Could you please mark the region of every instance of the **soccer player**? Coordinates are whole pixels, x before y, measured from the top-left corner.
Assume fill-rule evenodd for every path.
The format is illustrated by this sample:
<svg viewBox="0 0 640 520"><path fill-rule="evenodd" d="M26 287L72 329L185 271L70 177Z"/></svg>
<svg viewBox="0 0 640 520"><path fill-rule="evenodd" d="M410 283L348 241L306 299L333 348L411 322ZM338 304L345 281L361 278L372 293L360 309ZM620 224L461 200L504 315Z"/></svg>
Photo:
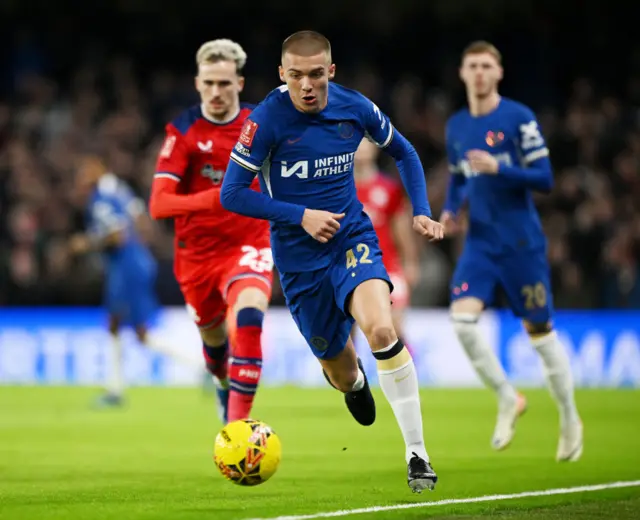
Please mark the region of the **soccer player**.
<svg viewBox="0 0 640 520"><path fill-rule="evenodd" d="M382 173L378 170L376 161L379 154L379 148L365 137L360 144L354 157L354 174L358 199L363 203L364 209L371 220L379 241L383 262L393 285L392 302L392 314L394 329L400 340L409 348L404 338L404 313L410 302L410 290L418 282L420 271L418 253L414 237L411 233L411 214L405 203L405 198L401 185L389 176Z"/></svg>
<svg viewBox="0 0 640 520"><path fill-rule="evenodd" d="M353 159L360 141L366 135L395 158L413 205L415 230L435 241L443 237L442 225L431 220L423 169L415 149L392 125L378 107L361 94L331 82L335 74L329 41L320 33L301 30L283 42L280 77L286 84L272 91L248 118L231 156L221 194L222 204L229 210L270 221L275 264L279 271L286 302L299 329L322 366L329 382L344 394L348 409L359 424L370 425L375 421L375 401L349 335L355 320L367 338L377 362L381 387L391 405L405 440L409 485L415 493L434 486L438 478L430 465L423 438L421 409L417 377L413 360L393 329L390 305L391 282L383 264L375 230L357 198L353 176ZM256 175L260 174L261 193L249 189Z"/></svg>
<svg viewBox="0 0 640 520"><path fill-rule="evenodd" d="M497 286L504 290L513 313L521 318L533 345L541 358L549 388L559 407L560 419L560 437L556 457L558 461L575 461L581 457L583 446L583 429L574 399L574 391L569 359L552 326L553 309L549 270L546 255L546 240L532 197L532 191L550 192L553 182L549 152L532 111L520 103L500 96L497 87L503 75L500 52L490 43L480 41L471 44L463 53L460 76L466 87L468 107L451 116L446 129L446 147L452 175L447 198L441 220L447 233L456 232L456 216L465 199L469 207L469 228L464 250L458 262L451 284L451 316L456 333L470 360L482 381L497 393L499 406L492 445L495 450L505 449L512 440L516 420L526 409L526 401L506 379L505 373L492 349L480 335L477 324L481 312L492 300Z"/></svg>
<svg viewBox="0 0 640 520"><path fill-rule="evenodd" d="M144 204L123 181L108 171L102 160L95 156L85 156L80 161L75 180L75 187L79 197L87 201L87 232L73 235L68 243L72 254L80 255L94 251L103 253L106 275L104 290L104 304L109 315L109 331L111 336L110 361L110 373L105 393L98 399L98 404L104 406L118 406L122 404L125 383L120 334L121 327L126 324L133 325L138 339L145 347L173 357L183 363L192 364L188 358L181 356L169 346L165 345L157 338L152 338L148 332L148 324L157 309L155 285L157 267L155 259L141 238L139 231L143 226L146 218Z"/></svg>
<svg viewBox="0 0 640 520"><path fill-rule="evenodd" d="M212 374L217 390L220 417L223 423L249 417L261 374L262 358L261 337L264 314L270 301L273 263L267 223L235 214L224 209L220 202L220 189L231 151L252 108L240 102L239 97L244 85L242 70L246 61L246 55L241 46L231 40L221 39L204 43L196 53L197 73L195 84L202 103L187 110L166 126L166 137L157 162L149 210L153 218L175 218L175 257L174 270L190 313L199 328L207 370ZM224 322L228 311L235 323L231 360L229 364L229 338ZM259 190L257 181L252 188Z"/></svg>

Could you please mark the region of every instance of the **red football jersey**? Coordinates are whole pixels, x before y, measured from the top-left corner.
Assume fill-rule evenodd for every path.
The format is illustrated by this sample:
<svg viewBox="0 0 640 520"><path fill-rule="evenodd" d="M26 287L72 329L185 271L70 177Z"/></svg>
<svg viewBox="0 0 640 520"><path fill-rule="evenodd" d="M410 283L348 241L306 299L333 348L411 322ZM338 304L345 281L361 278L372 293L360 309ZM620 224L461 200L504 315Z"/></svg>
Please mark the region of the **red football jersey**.
<svg viewBox="0 0 640 520"><path fill-rule="evenodd" d="M227 167L231 151L235 145L241 132L245 120L252 111L252 106L242 104L240 112L236 118L225 124L216 123L204 117L200 105L188 109L166 126L166 137L158 159L155 176L174 179L179 183L177 194L191 194L214 188L220 189ZM190 256L205 257L213 255L224 255L227 246L239 246L252 243L255 238L269 236L269 225L267 221L255 219L230 212L221 207L219 209L208 211L199 211L175 218L175 232L176 252L180 251ZM260 190L259 183L256 177L252 186L256 191Z"/></svg>
<svg viewBox="0 0 640 520"><path fill-rule="evenodd" d="M401 270L401 262L393 236L391 222L394 217L404 211L405 204L402 186L391 178L381 173L377 173L368 179L356 181L357 196L362 203L366 212L371 220L379 240L379 244L382 251L384 264L388 271L397 272Z"/></svg>

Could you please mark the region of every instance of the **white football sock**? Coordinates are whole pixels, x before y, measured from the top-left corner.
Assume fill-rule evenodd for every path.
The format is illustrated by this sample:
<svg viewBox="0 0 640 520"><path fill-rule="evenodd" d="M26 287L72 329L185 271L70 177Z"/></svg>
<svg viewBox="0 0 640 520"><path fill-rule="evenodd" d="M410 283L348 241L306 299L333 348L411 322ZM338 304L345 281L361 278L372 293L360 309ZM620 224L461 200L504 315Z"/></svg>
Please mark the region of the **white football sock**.
<svg viewBox="0 0 640 520"><path fill-rule="evenodd" d="M477 321L478 317L472 314L455 313L451 315L455 332L476 372L485 385L497 393L501 401L515 401L517 397L515 388L508 382L504 370L491 347L486 342L478 329Z"/></svg>
<svg viewBox="0 0 640 520"><path fill-rule="evenodd" d="M121 340L118 334L110 334L109 356L109 362L108 366L109 374L107 380L106 390L111 394L117 396L122 396L124 389L124 372Z"/></svg>
<svg viewBox="0 0 640 520"><path fill-rule="evenodd" d="M363 372L358 368L358 375L356 380L354 383L351 391L357 391L361 390L364 386L365 382L365 377Z"/></svg>
<svg viewBox="0 0 640 520"><path fill-rule="evenodd" d="M407 349L403 346L403 350L390 359L383 360L377 359L379 382L381 388L393 411L403 436L406 448L405 456L408 463L414 453L429 462L429 456L426 450L423 435L423 429L418 380L414 363ZM374 355L391 350L396 344L375 352Z"/></svg>
<svg viewBox="0 0 640 520"><path fill-rule="evenodd" d="M574 387L569 358L566 351L554 331L541 337L531 338L531 343L539 354L543 363L544 374L550 391L558 406L562 425L580 420L574 397Z"/></svg>

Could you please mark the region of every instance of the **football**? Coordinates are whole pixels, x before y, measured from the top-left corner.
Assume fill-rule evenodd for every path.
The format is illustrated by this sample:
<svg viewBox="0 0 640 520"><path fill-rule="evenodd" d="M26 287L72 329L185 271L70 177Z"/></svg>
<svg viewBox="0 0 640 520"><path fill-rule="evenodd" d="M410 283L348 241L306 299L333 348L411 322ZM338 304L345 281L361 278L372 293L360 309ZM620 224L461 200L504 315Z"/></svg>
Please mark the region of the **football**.
<svg viewBox="0 0 640 520"><path fill-rule="evenodd" d="M254 486L265 482L274 475L278 468L281 458L281 441L271 427L260 421L249 419L245 419L232 422L226 425L218 434L215 441L214 454L214 460L219 470L226 479L236 484L246 486Z"/></svg>

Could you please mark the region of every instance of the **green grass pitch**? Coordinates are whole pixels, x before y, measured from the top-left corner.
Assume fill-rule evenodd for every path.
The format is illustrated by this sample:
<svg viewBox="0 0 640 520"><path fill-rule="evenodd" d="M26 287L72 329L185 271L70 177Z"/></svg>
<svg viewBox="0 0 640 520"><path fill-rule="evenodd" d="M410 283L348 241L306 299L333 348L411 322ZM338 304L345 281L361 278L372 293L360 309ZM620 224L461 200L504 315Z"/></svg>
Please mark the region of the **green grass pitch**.
<svg viewBox="0 0 640 520"><path fill-rule="evenodd" d="M498 454L488 447L495 413L494 397L486 390L422 390L425 436L431 459L440 479L435 491L414 496L407 487L403 443L390 409L377 389L378 419L371 428L361 427L350 418L340 395L332 389L260 388L253 416L270 424L283 440L283 459L278 472L269 482L254 488L237 487L223 479L212 462L213 441L219 428L212 397L197 389L140 388L129 391L126 409L97 411L88 408L96 389L44 387L0 387L0 518L8 520L123 520L174 519L179 520L272 518L282 515L301 515L351 509L540 490L640 479L640 392L632 390L582 390L576 395L585 425L585 454L579 463L559 464L554 461L558 426L555 406L545 390L526 391L530 409L520 422L512 447ZM640 486L594 492L364 513L344 518L401 519L435 518L448 519L640 519Z"/></svg>

